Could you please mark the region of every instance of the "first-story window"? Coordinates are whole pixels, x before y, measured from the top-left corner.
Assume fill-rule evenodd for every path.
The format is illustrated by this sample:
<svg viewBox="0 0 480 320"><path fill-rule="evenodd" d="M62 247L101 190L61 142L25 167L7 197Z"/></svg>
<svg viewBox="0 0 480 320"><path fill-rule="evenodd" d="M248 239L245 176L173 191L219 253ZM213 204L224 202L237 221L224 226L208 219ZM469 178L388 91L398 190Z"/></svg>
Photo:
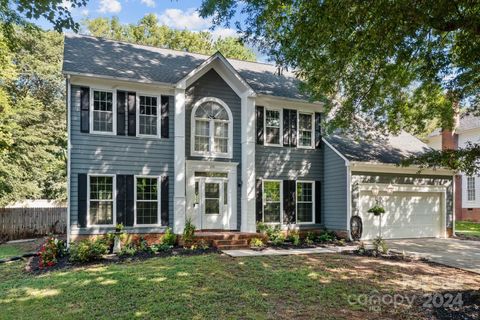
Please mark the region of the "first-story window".
<svg viewBox="0 0 480 320"><path fill-rule="evenodd" d="M105 91L93 90L93 103L92 118L93 132L99 132L112 133L114 125L114 113L113 92L109 91Z"/></svg>
<svg viewBox="0 0 480 320"><path fill-rule="evenodd" d="M475 201L476 199L475 181L475 177L470 176L468 177L467 178L467 200L470 201Z"/></svg>
<svg viewBox="0 0 480 320"><path fill-rule="evenodd" d="M281 185L281 181L271 181L265 180L263 183L263 222L268 223L277 223L281 222L281 204L282 198Z"/></svg>
<svg viewBox="0 0 480 320"><path fill-rule="evenodd" d="M146 135L157 136L159 131L158 128L158 98L153 96L139 96L139 135Z"/></svg>
<svg viewBox="0 0 480 320"><path fill-rule="evenodd" d="M298 116L298 146L301 147L313 147L313 142L312 144L313 138L313 114L305 113L299 113Z"/></svg>
<svg viewBox="0 0 480 320"><path fill-rule="evenodd" d="M113 225L114 194L113 183L113 176L89 176L89 225Z"/></svg>
<svg viewBox="0 0 480 320"><path fill-rule="evenodd" d="M313 223L313 214L314 206L313 201L314 187L313 182L306 182L298 181L296 186L297 208L297 223Z"/></svg>
<svg viewBox="0 0 480 320"><path fill-rule="evenodd" d="M136 177L136 225L155 225L159 223L158 186L158 178L154 177Z"/></svg>
<svg viewBox="0 0 480 320"><path fill-rule="evenodd" d="M265 143L268 145L280 145L281 141L281 114L280 110L273 110L265 109Z"/></svg>

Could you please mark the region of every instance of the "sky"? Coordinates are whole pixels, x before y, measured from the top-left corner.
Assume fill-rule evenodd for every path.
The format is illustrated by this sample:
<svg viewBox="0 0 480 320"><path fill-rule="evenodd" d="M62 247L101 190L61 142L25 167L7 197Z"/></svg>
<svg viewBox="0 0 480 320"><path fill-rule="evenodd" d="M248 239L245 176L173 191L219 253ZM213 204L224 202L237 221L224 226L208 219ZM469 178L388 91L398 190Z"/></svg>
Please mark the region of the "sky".
<svg viewBox="0 0 480 320"><path fill-rule="evenodd" d="M68 0L64 0L64 4L71 12L74 19L78 22L85 18L110 17L117 16L122 23L135 23L146 14L153 13L157 15L159 22L175 29L187 29L193 31L200 31L207 30L212 26L211 19L207 19L201 18L196 10L200 7L202 0L89 0L86 7L72 8ZM236 36L236 31L232 28L217 27L212 32L214 37L225 36ZM51 25L45 21L38 21L41 27L47 29L51 29Z"/></svg>

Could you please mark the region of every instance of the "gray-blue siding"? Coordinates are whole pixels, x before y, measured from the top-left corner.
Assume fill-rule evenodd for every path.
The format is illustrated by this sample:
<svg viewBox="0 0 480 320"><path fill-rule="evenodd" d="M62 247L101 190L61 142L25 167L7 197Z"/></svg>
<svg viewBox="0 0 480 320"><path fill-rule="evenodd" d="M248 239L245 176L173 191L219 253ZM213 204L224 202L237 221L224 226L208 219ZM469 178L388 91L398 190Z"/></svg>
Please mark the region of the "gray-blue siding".
<svg viewBox="0 0 480 320"><path fill-rule="evenodd" d="M324 152L324 159L323 196L322 206L323 216L323 224L327 229L340 230L347 230L347 168L344 160L338 154L325 144L322 145Z"/></svg>
<svg viewBox="0 0 480 320"><path fill-rule="evenodd" d="M185 142L185 154L187 160L207 160L225 162L235 162L240 164L237 167L237 185L241 185L241 99L225 81L220 76L213 68L187 88L186 93L186 120L185 133L186 137ZM203 157L191 156L190 144L191 134L191 116L193 107L195 102L205 97L214 97L222 100L228 105L232 113L233 119L233 155L232 159L220 158L211 159ZM240 229L241 217L241 187L237 187L237 228Z"/></svg>
<svg viewBox="0 0 480 320"><path fill-rule="evenodd" d="M80 133L80 94L79 87L72 86L71 97L71 171L70 190L71 226L77 226L78 220L78 173L132 174L136 175L145 174L157 176L162 175L168 175L170 180L169 187L169 224L173 225L173 211L174 143L174 106L169 107L169 138L141 138L130 136L117 136Z"/></svg>

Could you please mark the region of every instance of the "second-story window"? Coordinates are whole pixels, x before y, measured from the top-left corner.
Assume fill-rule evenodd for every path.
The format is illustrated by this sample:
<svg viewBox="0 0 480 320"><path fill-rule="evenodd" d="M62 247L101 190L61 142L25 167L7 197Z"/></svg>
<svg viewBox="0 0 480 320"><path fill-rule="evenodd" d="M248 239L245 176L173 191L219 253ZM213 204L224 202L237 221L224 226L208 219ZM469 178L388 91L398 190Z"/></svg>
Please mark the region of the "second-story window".
<svg viewBox="0 0 480 320"><path fill-rule="evenodd" d="M281 135L282 127L281 129L282 122L282 118L281 114L282 114L280 110L265 109L265 145L281 145Z"/></svg>
<svg viewBox="0 0 480 320"><path fill-rule="evenodd" d="M114 133L114 109L113 92L107 91L93 90L93 110L91 119L92 123L93 132L102 133Z"/></svg>
<svg viewBox="0 0 480 320"><path fill-rule="evenodd" d="M159 131L158 102L158 98L154 96L142 96L142 94L139 98L138 122L139 122L138 130L138 134L140 135L157 136Z"/></svg>
<svg viewBox="0 0 480 320"><path fill-rule="evenodd" d="M192 154L197 155L231 157L232 143L232 128L231 115L226 105L220 100L212 98L205 98L198 102L192 112Z"/></svg>
<svg viewBox="0 0 480 320"><path fill-rule="evenodd" d="M307 113L303 113L299 112L298 117L298 146L300 147L309 148L313 147L313 114Z"/></svg>

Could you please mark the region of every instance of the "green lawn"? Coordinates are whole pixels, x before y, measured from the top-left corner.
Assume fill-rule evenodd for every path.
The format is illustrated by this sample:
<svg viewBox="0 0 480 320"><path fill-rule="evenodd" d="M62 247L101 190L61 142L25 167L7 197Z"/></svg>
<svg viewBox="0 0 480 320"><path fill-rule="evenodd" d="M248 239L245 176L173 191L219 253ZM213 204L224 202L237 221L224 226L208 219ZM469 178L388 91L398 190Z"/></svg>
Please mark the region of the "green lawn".
<svg viewBox="0 0 480 320"><path fill-rule="evenodd" d="M9 244L0 244L0 259L7 258L15 256L18 256L26 253L35 252L41 244L42 242L43 244L43 239L40 238L35 240L26 242L15 243Z"/></svg>
<svg viewBox="0 0 480 320"><path fill-rule="evenodd" d="M456 221L455 227L456 233L465 235L470 236L480 237L480 223L465 221Z"/></svg>
<svg viewBox="0 0 480 320"><path fill-rule="evenodd" d="M480 287L480 276L453 269L429 265L421 262L407 263L341 255L285 256L235 259L216 254L202 256L154 258L148 260L118 264L102 265L52 272L40 275L25 274L23 262L0 265L0 319L120 319L149 318L182 319L288 319L294 318L311 319L364 319L385 318L418 319L418 309L397 309L386 307L377 312L369 312L369 306L348 303L350 294L368 294L375 290L387 293L419 293L448 289L457 290Z"/></svg>

